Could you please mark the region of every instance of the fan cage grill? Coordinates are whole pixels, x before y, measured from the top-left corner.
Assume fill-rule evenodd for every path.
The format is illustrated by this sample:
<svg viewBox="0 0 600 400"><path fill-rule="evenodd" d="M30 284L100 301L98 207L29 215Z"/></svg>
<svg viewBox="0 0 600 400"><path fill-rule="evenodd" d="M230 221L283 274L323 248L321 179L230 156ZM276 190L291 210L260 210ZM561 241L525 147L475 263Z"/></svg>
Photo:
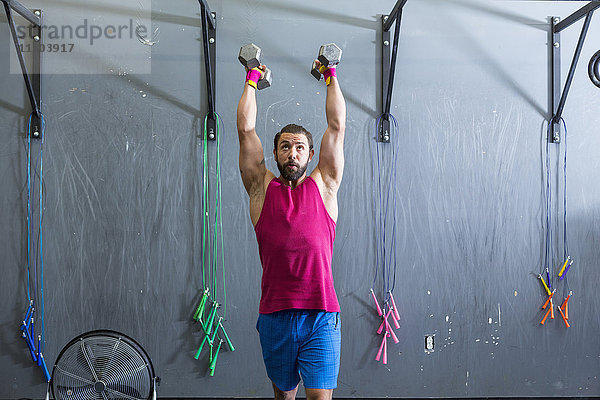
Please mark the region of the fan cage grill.
<svg viewBox="0 0 600 400"><path fill-rule="evenodd" d="M105 332L85 334L73 340L64 348L55 364L52 377L52 389L55 400L114 400L119 399L140 400L149 399L152 393L154 377L152 365L142 348L131 339L118 333L112 334Z"/></svg>

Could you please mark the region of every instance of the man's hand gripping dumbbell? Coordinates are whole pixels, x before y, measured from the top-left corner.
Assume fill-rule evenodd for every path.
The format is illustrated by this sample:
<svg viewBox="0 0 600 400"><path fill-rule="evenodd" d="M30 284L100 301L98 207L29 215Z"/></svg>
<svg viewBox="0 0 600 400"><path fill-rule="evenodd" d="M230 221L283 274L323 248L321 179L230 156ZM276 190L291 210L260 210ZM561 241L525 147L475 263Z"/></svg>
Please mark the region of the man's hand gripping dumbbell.
<svg viewBox="0 0 600 400"><path fill-rule="evenodd" d="M251 43L241 47L238 59L245 67L247 72L246 79L249 85L256 89L261 90L270 86L272 81L271 70L264 65L261 65L261 49L257 46Z"/></svg>

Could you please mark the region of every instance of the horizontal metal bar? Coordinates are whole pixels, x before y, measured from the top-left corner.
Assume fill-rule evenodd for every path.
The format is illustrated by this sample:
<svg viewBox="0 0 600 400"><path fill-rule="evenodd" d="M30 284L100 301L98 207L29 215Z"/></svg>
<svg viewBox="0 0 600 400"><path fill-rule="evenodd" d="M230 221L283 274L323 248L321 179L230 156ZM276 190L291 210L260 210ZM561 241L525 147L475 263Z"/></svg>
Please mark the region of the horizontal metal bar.
<svg viewBox="0 0 600 400"><path fill-rule="evenodd" d="M596 0L590 2L590 3L583 7L564 19L560 22L554 26L554 32L557 33L563 30L578 21L589 13L595 10L600 7L600 1Z"/></svg>
<svg viewBox="0 0 600 400"><path fill-rule="evenodd" d="M405 4L406 4L407 0L398 0L395 5L393 9L390 13L387 20L384 22L383 29L384 31L388 31L396 19L399 13L402 9Z"/></svg>
<svg viewBox="0 0 600 400"><path fill-rule="evenodd" d="M212 29L216 29L216 24L215 19L206 1L207 0L198 0L201 6L201 10L205 11L207 15L207 19L210 25L211 30Z"/></svg>
<svg viewBox="0 0 600 400"><path fill-rule="evenodd" d="M41 26L41 21L39 17L16 0L1 0L5 3L8 4L11 8L33 24L37 26Z"/></svg>

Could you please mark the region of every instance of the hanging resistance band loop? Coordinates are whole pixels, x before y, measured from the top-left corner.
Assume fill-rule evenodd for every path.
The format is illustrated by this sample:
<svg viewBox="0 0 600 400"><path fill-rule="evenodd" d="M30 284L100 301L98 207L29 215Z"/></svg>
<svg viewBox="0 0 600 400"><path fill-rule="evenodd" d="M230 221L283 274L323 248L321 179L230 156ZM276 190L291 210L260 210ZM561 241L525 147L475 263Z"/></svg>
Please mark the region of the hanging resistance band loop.
<svg viewBox="0 0 600 400"><path fill-rule="evenodd" d="M43 354L45 350L45 326L44 303L44 273L43 250L43 222L45 193L44 188L43 153L45 138L45 117L37 110L30 115L28 122L26 143L27 175L27 250L26 255L27 277L27 297L28 307L25 318L22 322L21 330L34 363L40 366L47 382L51 379L47 369ZM41 132L38 157L36 161L32 162L31 124L34 113L40 117L41 123ZM38 201L37 211L39 220L36 233L34 226L35 210L34 203L36 183L36 176L39 181L37 197Z"/></svg>
<svg viewBox="0 0 600 400"><path fill-rule="evenodd" d="M375 271L370 295L375 303L376 312L382 320L376 333L383 336L376 357L377 361L387 364L387 339L391 338L396 345L399 340L393 329L400 329L397 307L392 293L395 287L397 260L396 256L397 196L397 190L389 190L391 183L397 181L397 165L399 150L398 146L399 142L393 143L391 149L387 152L382 149L387 145L377 140L384 116L388 118L393 122L392 129L398 130L398 123L392 114L380 115L375 122L373 139L374 143L372 171L374 184L373 191L373 202L375 233ZM376 291L381 294L382 304L377 301ZM381 287L381 291L372 289Z"/></svg>
<svg viewBox="0 0 600 400"><path fill-rule="evenodd" d="M224 245L222 221L222 195L221 172L221 118L216 112L211 115L206 115L204 123L204 133L202 138L203 146L203 177L202 210L203 229L202 234L202 280L204 291L194 314L193 319L201 324L203 338L193 358L199 359L205 345L208 343L210 377L214 375L218 356L222 343L226 342L230 351L234 351L234 347L223 326L226 313L226 298ZM207 123L209 116L216 120L216 148L215 165L216 181L214 197L214 224L211 226L211 220L209 180L209 171L210 167L209 160ZM217 300L221 293L219 285L222 285L223 302L219 304ZM222 277L219 281L219 261L222 266ZM219 315L219 309L223 309L223 316ZM224 341L221 336L225 337Z"/></svg>

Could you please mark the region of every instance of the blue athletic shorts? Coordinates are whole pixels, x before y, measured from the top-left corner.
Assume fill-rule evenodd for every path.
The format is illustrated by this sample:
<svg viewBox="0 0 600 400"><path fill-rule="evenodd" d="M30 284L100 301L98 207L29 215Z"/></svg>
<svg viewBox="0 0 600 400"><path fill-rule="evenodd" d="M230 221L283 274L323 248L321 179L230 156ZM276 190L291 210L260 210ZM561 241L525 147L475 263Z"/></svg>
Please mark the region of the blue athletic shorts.
<svg viewBox="0 0 600 400"><path fill-rule="evenodd" d="M318 389L335 389L337 385L337 379L339 371L341 339L341 325L339 313L316 310L284 310L270 314L260 314L256 326L259 333L263 356L268 376L279 390L286 391L294 389L300 381L300 375L305 388Z"/></svg>

